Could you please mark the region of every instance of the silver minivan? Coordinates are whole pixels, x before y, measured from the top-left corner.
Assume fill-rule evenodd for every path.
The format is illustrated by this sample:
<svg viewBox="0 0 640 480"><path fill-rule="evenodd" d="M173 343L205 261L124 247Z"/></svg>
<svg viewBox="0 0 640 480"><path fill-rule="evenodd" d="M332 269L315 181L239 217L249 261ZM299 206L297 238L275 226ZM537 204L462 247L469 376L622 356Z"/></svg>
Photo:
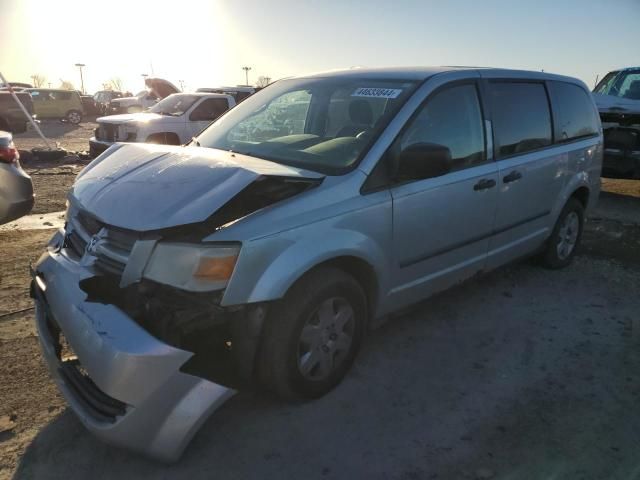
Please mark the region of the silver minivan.
<svg viewBox="0 0 640 480"><path fill-rule="evenodd" d="M336 386L347 373L368 329L393 312L475 275L524 256L537 255L544 267L566 267L575 255L586 214L599 197L603 131L589 89L578 79L536 72L451 67L399 69L356 69L278 81L252 96L214 122L186 147L134 144L112 146L83 170L70 193L65 227L55 234L33 271L37 324L44 354L61 391L87 428L107 441L166 460L176 460L205 418L237 390L261 385L286 398L317 398Z"/></svg>

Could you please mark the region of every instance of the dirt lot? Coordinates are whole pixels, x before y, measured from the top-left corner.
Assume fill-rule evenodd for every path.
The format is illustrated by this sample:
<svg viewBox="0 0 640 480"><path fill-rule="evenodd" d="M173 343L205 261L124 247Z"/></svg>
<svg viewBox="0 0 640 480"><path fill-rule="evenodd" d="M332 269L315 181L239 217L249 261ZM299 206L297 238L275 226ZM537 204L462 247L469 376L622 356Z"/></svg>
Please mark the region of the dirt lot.
<svg viewBox="0 0 640 480"><path fill-rule="evenodd" d="M527 262L506 267L445 293L401 315L371 334L351 373L340 387L319 401L288 406L265 395L244 393L237 396L209 419L177 465L165 466L103 444L88 434L65 405L48 376L39 353L28 291L27 264L37 258L52 230L0 232L5 254L0 258L0 430L0 477L31 478L245 478L538 479L640 479L640 412L640 181L605 180L601 202L587 225L581 250L574 264L565 270L549 272ZM64 209L65 193L81 165L28 166L38 188L37 214ZM24 148L31 139L17 138L18 147Z"/></svg>

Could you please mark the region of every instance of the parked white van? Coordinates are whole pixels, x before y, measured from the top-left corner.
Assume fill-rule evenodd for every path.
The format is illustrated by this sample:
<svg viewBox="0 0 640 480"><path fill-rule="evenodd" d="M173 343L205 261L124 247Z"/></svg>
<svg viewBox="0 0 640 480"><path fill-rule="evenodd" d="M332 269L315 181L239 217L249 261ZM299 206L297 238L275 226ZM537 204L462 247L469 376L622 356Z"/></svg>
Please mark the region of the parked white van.
<svg viewBox="0 0 640 480"><path fill-rule="evenodd" d="M147 112L106 116L97 119L98 126L95 130L95 136L90 139L90 153L94 156L100 153L116 142L142 142L175 145L183 144L199 133L213 121L236 104L235 100L231 95L202 93L178 93L167 97L155 105Z"/></svg>

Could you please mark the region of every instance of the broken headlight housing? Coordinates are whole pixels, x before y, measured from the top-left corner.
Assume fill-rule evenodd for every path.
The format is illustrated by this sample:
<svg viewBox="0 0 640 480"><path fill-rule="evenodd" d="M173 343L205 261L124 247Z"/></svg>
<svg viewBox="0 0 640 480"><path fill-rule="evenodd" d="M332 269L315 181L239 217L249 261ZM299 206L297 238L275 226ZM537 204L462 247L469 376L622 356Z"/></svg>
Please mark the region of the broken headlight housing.
<svg viewBox="0 0 640 480"><path fill-rule="evenodd" d="M155 248L144 270L143 277L164 284L185 290L198 292L219 290L225 288L233 272L240 249L240 244L232 244L200 246L182 243L158 243Z"/></svg>

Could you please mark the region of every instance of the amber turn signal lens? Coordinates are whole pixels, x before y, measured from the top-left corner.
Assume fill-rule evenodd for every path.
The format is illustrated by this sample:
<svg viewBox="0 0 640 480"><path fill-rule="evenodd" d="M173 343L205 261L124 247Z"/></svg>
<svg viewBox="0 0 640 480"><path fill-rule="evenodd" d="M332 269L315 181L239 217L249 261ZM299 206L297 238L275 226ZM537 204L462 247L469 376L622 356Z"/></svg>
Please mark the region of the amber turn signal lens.
<svg viewBox="0 0 640 480"><path fill-rule="evenodd" d="M231 277L237 260L237 255L224 257L202 258L194 275L197 279L212 281L226 281Z"/></svg>

